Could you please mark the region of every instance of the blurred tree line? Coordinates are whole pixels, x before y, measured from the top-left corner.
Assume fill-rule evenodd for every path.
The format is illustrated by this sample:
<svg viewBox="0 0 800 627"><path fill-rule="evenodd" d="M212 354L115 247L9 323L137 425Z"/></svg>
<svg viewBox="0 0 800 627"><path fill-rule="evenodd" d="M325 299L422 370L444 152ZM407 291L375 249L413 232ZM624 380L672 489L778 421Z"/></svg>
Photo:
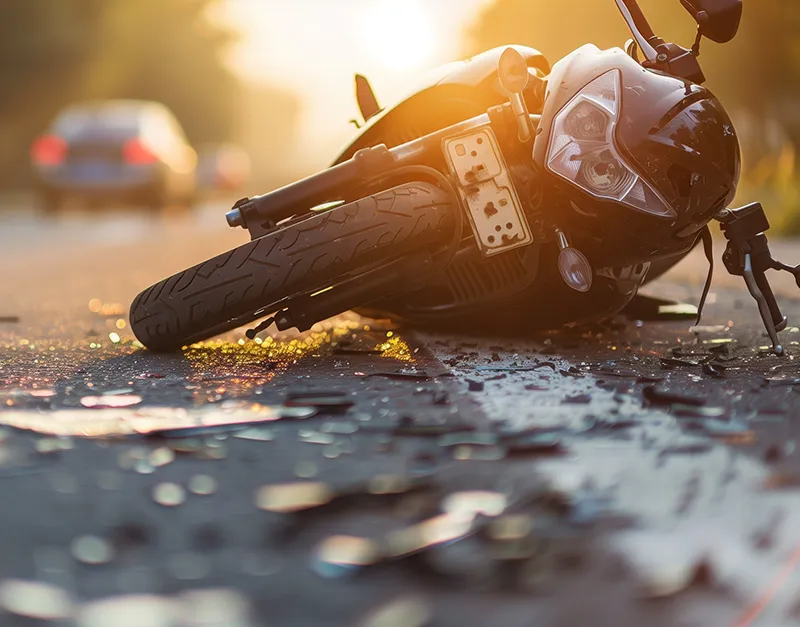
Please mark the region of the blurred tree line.
<svg viewBox="0 0 800 627"><path fill-rule="evenodd" d="M730 44L721 45L705 40L701 49L700 61L708 79L707 85L720 97L734 118L744 150L744 175L741 188L743 201L759 196L773 205L773 223L800 233L800 189L796 156L800 141L800 0L744 0L744 16L738 36ZM511 43L525 44L541 50L552 63L584 43L593 43L602 48L623 45L631 36L613 0L496 0L486 7L467 35L465 54L471 54L496 46ZM690 47L696 32L696 24L677 0L639 0L655 31L666 40Z"/></svg>
<svg viewBox="0 0 800 627"><path fill-rule="evenodd" d="M0 187L23 187L31 181L27 157L30 144L62 107L76 101L111 98L153 99L164 103L175 112L194 144L226 141L242 135L242 103L248 89L226 64L223 57L237 35L209 18L209 9L219 0L1 0L0 13ZM296 103L291 96L273 89L258 88L259 98L279 101L280 119L274 130L285 135L291 127Z"/></svg>

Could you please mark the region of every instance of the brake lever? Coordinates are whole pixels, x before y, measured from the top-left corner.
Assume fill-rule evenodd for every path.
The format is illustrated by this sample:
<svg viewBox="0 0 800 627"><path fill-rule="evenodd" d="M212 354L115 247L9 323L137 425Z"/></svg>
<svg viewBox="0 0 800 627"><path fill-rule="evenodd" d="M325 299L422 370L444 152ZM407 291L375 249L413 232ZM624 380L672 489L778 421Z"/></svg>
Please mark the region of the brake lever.
<svg viewBox="0 0 800 627"><path fill-rule="evenodd" d="M773 295L772 298L772 303L768 302L764 292L760 289L752 267L752 256L748 252L744 257L744 266L742 276L751 295L757 302L761 317L768 334L773 345L773 350L777 356L783 356L784 350L779 341L778 334L778 329L774 321L775 314L781 317L784 329L786 325L786 318L781 315ZM766 278L763 274L763 282L766 282Z"/></svg>
<svg viewBox="0 0 800 627"><path fill-rule="evenodd" d="M757 303L762 320L772 343L775 355L784 355L784 351L777 334L787 326L787 319L783 316L765 273L769 269L791 272L800 289L800 265L793 267L778 261L772 257L765 232L771 227L760 203L753 203L736 210L724 210L715 217L721 224L722 231L728 241L723 260L726 269L733 275L743 276L749 292Z"/></svg>

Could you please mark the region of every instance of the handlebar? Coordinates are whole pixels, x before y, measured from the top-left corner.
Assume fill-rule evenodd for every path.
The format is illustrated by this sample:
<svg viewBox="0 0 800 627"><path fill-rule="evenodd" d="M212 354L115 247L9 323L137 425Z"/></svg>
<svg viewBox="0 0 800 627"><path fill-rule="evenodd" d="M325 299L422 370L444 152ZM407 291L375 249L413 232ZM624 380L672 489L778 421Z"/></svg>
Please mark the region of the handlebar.
<svg viewBox="0 0 800 627"><path fill-rule="evenodd" d="M655 46L664 42L657 37L638 4L636 0L615 0L618 7L629 27L640 49L643 53L649 62L656 63L658 56Z"/></svg>

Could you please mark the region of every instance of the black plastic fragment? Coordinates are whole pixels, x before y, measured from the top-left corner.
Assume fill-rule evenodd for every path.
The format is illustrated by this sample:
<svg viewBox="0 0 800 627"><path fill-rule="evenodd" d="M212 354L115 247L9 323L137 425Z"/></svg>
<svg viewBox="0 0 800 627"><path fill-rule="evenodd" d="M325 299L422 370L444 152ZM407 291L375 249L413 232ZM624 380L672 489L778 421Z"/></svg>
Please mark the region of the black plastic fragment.
<svg viewBox="0 0 800 627"><path fill-rule="evenodd" d="M563 404L589 404L593 398L588 394L583 394L581 395L576 395L565 397L562 401Z"/></svg>
<svg viewBox="0 0 800 627"><path fill-rule="evenodd" d="M560 455L566 453L566 449L563 444L561 439L557 434L551 433L524 433L522 434L503 438L502 443L507 449L509 456L522 455Z"/></svg>
<svg viewBox="0 0 800 627"><path fill-rule="evenodd" d="M432 379L436 376L453 376L449 373L442 373L435 376L424 371L412 372L382 372L377 372L366 374L365 378L385 377L385 378L402 380L423 381L428 381Z"/></svg>
<svg viewBox="0 0 800 627"><path fill-rule="evenodd" d="M702 366L703 373L716 378L720 378L724 377L727 367L717 364L711 363L707 363Z"/></svg>
<svg viewBox="0 0 800 627"><path fill-rule="evenodd" d="M661 386L647 386L643 392L644 397L650 404L657 405L667 405L678 404L696 406L702 406L707 403L707 399L703 397L666 389Z"/></svg>
<svg viewBox="0 0 800 627"><path fill-rule="evenodd" d="M468 391L483 391L485 387L484 381L480 381L468 379L467 381L468 385Z"/></svg>
<svg viewBox="0 0 800 627"><path fill-rule="evenodd" d="M310 390L305 391L289 391L283 404L288 407L308 406L331 410L344 410L354 405L354 402L349 394L340 391Z"/></svg>

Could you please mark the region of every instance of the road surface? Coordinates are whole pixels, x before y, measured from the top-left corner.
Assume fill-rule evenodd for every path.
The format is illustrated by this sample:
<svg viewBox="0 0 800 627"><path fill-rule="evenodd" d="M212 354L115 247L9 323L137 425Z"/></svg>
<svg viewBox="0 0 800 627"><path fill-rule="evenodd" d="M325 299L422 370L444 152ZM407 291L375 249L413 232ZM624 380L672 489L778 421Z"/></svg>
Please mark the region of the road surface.
<svg viewBox="0 0 800 627"><path fill-rule="evenodd" d="M163 277L246 240L244 233L224 227L225 204L208 202L189 213L73 212L46 217L23 196L0 202L0 423L0 500L0 608L3 625L152 626L386 626L526 625L781 626L800 622L800 455L797 451L800 372L793 355L800 355L800 294L789 276L774 283L791 325L782 335L789 357L770 356L754 305L735 278L718 273L702 328L693 334L687 322L614 321L593 327L511 337L489 328L482 337L436 335L345 314L302 335L284 333L253 344L238 331L171 356L152 355L137 346L127 325L127 306L137 292ZM698 254L647 291L694 303L705 275L704 259ZM774 249L786 262L800 261L800 245L779 241Z"/></svg>

